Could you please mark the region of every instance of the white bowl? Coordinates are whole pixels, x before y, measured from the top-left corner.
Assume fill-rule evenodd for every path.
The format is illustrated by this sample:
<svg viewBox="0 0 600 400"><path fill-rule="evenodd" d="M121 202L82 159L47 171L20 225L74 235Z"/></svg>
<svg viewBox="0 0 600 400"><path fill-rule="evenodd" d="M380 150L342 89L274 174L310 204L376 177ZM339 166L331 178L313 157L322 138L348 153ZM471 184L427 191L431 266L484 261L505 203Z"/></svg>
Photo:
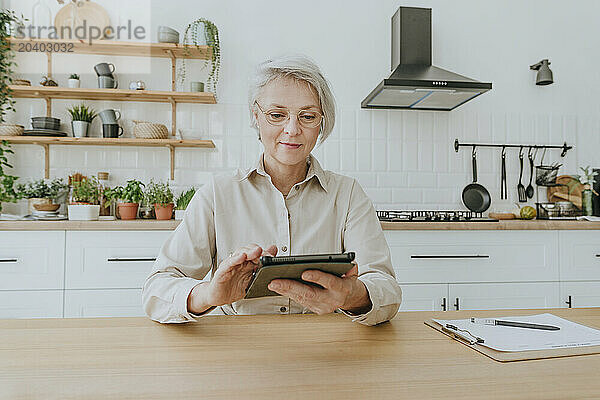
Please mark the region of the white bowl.
<svg viewBox="0 0 600 400"><path fill-rule="evenodd" d="M74 220L89 221L98 220L99 218L100 205L68 205L68 216L69 220Z"/></svg>

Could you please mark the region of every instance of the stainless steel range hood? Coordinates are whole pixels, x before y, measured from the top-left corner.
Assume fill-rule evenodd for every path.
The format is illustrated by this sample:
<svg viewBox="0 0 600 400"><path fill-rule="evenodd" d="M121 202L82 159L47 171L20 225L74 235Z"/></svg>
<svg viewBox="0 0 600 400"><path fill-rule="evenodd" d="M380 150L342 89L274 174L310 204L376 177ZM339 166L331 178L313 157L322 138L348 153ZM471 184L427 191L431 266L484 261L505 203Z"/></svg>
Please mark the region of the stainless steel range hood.
<svg viewBox="0 0 600 400"><path fill-rule="evenodd" d="M362 108L408 109L449 111L476 97L492 88L492 84L480 82L440 68L432 66L431 37L431 9L408 7L400 7L392 18L392 41L391 68L392 72L389 78L382 81L361 103Z"/></svg>

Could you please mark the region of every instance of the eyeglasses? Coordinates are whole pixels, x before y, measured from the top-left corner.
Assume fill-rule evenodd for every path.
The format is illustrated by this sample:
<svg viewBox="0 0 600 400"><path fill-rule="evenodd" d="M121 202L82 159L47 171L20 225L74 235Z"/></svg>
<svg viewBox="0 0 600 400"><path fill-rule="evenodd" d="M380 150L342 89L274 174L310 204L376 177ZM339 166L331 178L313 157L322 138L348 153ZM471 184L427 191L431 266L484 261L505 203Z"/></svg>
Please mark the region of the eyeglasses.
<svg viewBox="0 0 600 400"><path fill-rule="evenodd" d="M285 108L275 108L264 111L256 101L254 103L265 117L268 123L274 126L281 126L287 123L290 118L290 111ZM298 122L301 126L307 128L314 128L320 125L323 119L323 115L318 111L302 110L297 113Z"/></svg>

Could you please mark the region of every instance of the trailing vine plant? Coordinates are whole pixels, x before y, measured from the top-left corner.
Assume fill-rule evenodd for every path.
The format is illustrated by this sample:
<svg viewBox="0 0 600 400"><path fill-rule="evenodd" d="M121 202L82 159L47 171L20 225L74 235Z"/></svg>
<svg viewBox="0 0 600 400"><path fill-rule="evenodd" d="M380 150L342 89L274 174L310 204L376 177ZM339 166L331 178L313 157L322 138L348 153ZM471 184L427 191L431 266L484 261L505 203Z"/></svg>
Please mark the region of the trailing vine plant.
<svg viewBox="0 0 600 400"><path fill-rule="evenodd" d="M205 62L201 70L203 70L210 64L209 72L206 84L207 90L216 94L219 77L221 57L219 34L217 26L212 22L204 18L199 18L188 25L185 31L183 42L184 48L184 55L191 55L189 46L194 45L200 51L200 45L204 43L211 47L211 58ZM180 84L184 82L186 75L186 60L183 58L179 73ZM203 27L204 41L199 37Z"/></svg>
<svg viewBox="0 0 600 400"><path fill-rule="evenodd" d="M13 74L16 64L13 60L15 55L8 39L13 34L13 23L22 23L23 17L19 18L13 11L4 8L0 10L0 123L5 122L5 116L8 111L15 111L14 105L15 103L12 97L12 91L9 86L13 81Z"/></svg>
<svg viewBox="0 0 600 400"><path fill-rule="evenodd" d="M18 178L14 176L6 174L3 167L12 168L8 161L6 154L13 154L13 152L10 148L10 144L4 140L0 144L0 213L2 210L2 202L16 202L19 198L19 196L15 189L15 182Z"/></svg>

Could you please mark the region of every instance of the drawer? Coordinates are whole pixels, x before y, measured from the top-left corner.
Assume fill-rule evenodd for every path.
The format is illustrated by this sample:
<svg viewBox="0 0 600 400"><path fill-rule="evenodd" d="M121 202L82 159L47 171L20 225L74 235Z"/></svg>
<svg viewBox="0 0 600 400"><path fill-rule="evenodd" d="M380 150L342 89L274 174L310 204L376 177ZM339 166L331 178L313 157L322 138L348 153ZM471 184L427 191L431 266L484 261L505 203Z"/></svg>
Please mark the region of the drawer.
<svg viewBox="0 0 600 400"><path fill-rule="evenodd" d="M600 280L600 231L560 231L561 252L560 257L560 277L561 281L585 280Z"/></svg>
<svg viewBox="0 0 600 400"><path fill-rule="evenodd" d="M588 282L560 282L560 295L561 307L568 307L570 303L570 308L594 307L600 307L600 281L592 281Z"/></svg>
<svg viewBox="0 0 600 400"><path fill-rule="evenodd" d="M106 289L119 288L128 289L141 288L145 280L152 270L153 264L163 243L172 232L169 231L84 231L82 232L67 232L67 247L65 286L68 289Z"/></svg>
<svg viewBox="0 0 600 400"><path fill-rule="evenodd" d="M135 317L144 316L142 305L141 289L117 289L113 290L65 290L65 318L104 317Z"/></svg>
<svg viewBox="0 0 600 400"><path fill-rule="evenodd" d="M399 311L446 311L450 309L448 305L448 285L446 284L418 285L401 285L402 293L402 300Z"/></svg>
<svg viewBox="0 0 600 400"><path fill-rule="evenodd" d="M0 319L17 318L62 318L63 314L63 290L50 290L48 291L0 291Z"/></svg>
<svg viewBox="0 0 600 400"><path fill-rule="evenodd" d="M555 308L559 306L559 282L534 282L529 283L508 283L486 284L449 284L449 310L479 310L502 309L525 309L548 308Z"/></svg>
<svg viewBox="0 0 600 400"><path fill-rule="evenodd" d="M0 236L0 290L37 290L62 289L64 281L65 231L1 231Z"/></svg>
<svg viewBox="0 0 600 400"><path fill-rule="evenodd" d="M551 231L386 231L385 235L391 250L392 262L398 282L405 283L498 282L537 281L558 281L558 233Z"/></svg>

